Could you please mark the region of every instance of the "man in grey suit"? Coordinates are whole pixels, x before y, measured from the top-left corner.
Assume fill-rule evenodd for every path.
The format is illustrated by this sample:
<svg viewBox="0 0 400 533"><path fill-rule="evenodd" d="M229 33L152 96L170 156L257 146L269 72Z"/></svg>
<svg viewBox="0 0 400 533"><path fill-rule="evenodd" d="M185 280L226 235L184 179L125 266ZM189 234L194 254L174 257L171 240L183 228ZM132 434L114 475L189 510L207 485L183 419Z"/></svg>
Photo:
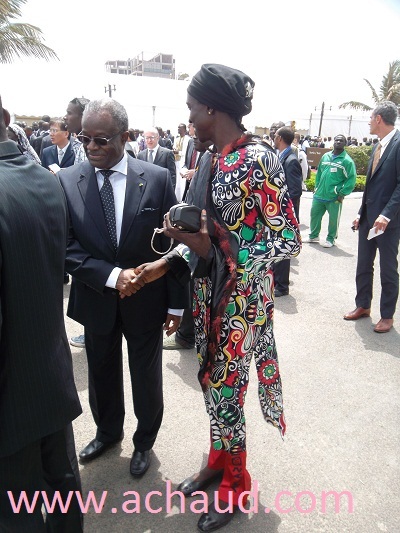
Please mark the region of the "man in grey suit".
<svg viewBox="0 0 400 533"><path fill-rule="evenodd" d="M41 508L42 496L37 499L33 512L28 512L23 504L19 512L13 512L12 503L18 503L23 490L31 504L36 491L45 491L50 503L57 490L65 503L69 492L80 491L80 485L71 422L82 412L74 382L71 356L65 332L63 309L63 278L68 225L67 207L62 189L58 181L51 173L22 155L14 141L8 140L6 130L11 116L3 109L0 99L0 531L18 533L54 531L82 531L82 517L74 494L68 512L62 513L57 505L55 512L48 513L44 524Z"/></svg>
<svg viewBox="0 0 400 533"><path fill-rule="evenodd" d="M181 309L188 305L188 288L180 286L173 276L157 285L152 283L137 295L132 296L131 281L135 278L134 267L159 257L154 250L167 250L170 241L158 233L152 242L154 228L162 227L164 215L176 202L168 170L128 156L124 150L128 135L128 116L122 105L111 99L88 102L82 117L82 134L77 136L86 149L87 161L60 171L59 176L66 195L70 217L70 236L67 249L66 270L73 276L67 315L84 326L89 375L89 402L97 429L96 436L79 454L81 461L89 461L97 457L122 438L125 413L122 370L122 337L126 337L132 388L134 410L138 423L133 438L134 450L129 470L133 476L143 476L150 464L150 452L156 439L163 415L162 372L162 325L169 335L176 330L180 321Z"/></svg>
<svg viewBox="0 0 400 533"><path fill-rule="evenodd" d="M344 316L344 320L357 320L363 317L370 316L370 310L373 290L373 267L377 250L379 250L380 262L381 291L380 310L381 318L374 328L376 333L385 333L391 330L399 291L398 254L400 234L400 132L394 127L398 114L397 106L393 102L383 101L373 110L370 121L370 133L378 136L380 140L371 156L367 172L366 185L358 215L353 224L354 229L359 231L358 258L356 276L356 308ZM370 234L372 228L372 239Z"/></svg>
<svg viewBox="0 0 400 533"><path fill-rule="evenodd" d="M159 145L159 134L157 128L151 128L144 132L144 136L147 148L138 153L138 159L152 163L169 170L173 187L175 191L176 181L176 170L175 159L173 151Z"/></svg>

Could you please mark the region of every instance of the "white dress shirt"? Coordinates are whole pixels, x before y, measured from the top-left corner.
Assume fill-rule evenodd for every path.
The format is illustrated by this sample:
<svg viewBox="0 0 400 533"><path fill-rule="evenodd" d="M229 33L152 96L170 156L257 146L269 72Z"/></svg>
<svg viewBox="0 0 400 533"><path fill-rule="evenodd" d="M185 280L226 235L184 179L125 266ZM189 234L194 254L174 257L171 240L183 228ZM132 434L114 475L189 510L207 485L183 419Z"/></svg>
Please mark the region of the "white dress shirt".
<svg viewBox="0 0 400 533"><path fill-rule="evenodd" d="M147 156L146 161L148 161L149 155L150 150L152 150L153 162L154 162L157 152L158 148L159 148L159 144L158 144L154 147L156 148L151 149L147 148Z"/></svg>

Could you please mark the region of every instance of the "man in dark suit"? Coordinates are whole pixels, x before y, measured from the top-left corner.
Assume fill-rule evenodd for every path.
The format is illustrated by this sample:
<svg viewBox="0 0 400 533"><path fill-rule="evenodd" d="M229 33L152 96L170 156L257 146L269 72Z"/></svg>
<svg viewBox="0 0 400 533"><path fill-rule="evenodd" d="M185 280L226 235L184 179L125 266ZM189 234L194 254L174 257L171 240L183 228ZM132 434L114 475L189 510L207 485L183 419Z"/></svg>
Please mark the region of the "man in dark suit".
<svg viewBox="0 0 400 533"><path fill-rule="evenodd" d="M66 194L70 217L70 236L67 250L66 269L73 276L67 315L84 325L89 374L89 402L97 428L96 436L79 454L81 461L92 460L122 438L125 411L122 372L122 337L127 340L134 409L138 424L133 436L134 450L129 470L134 477L145 473L150 463L150 451L154 444L163 417L162 374L162 325L169 335L179 326L181 308L188 306L188 288L180 286L173 276L158 285L150 284L138 297L132 295L131 282L135 276L133 268L158 257L153 248L160 251L168 249L169 240L159 234L152 240L154 227L162 227L164 214L176 203L168 170L128 156L124 149L128 134L128 118L125 109L114 99L92 101L86 106L82 119L82 135L78 136L86 149L87 161L60 171L59 176Z"/></svg>
<svg viewBox="0 0 400 533"><path fill-rule="evenodd" d="M370 121L370 133L378 136L380 140L371 156L367 172L366 186L358 216L353 223L354 229L359 230L358 257L356 276L356 284L357 292L355 300L357 308L343 316L345 320L357 320L363 317L370 316L370 311L373 289L373 266L377 250L379 250L380 260L381 290L380 309L381 318L374 328L377 333L386 333L391 329L399 291L398 254L400 231L400 132L394 127L398 114L397 107L393 102L383 101L373 110ZM372 239L370 232L372 228Z"/></svg>
<svg viewBox="0 0 400 533"><path fill-rule="evenodd" d="M68 226L68 218L65 197L58 181L47 171L22 155L14 141L8 140L6 131L10 118L8 112L4 111L0 101L0 371L0 532L83 531L81 515L75 495L67 513L56 512L47 514L45 527L41 510L42 498L38 499L34 511L28 514L23 505L18 513L13 512L7 491L12 491L14 502L18 503L23 490L31 503L36 491L46 491L50 503L57 490L65 503L69 491L80 491L80 486L71 421L82 413L74 381L71 356L65 332L63 309L63 277Z"/></svg>
<svg viewBox="0 0 400 533"><path fill-rule="evenodd" d="M41 125L40 134L33 140L31 144L34 149L40 158L41 154L42 146L43 139L44 139L49 136L49 130L50 126L49 121L43 121Z"/></svg>
<svg viewBox="0 0 400 533"><path fill-rule="evenodd" d="M176 166L173 151L159 145L159 134L156 128L151 128L144 132L144 136L147 148L139 152L137 157L140 160L149 162L169 170L173 187L175 190L176 180Z"/></svg>
<svg viewBox="0 0 400 533"><path fill-rule="evenodd" d="M274 134L274 141L275 149L279 150L279 158L284 170L289 193L292 200L295 214L299 221L299 214L300 198L302 194L302 170L297 156L293 153L291 145L294 139L294 133L292 129L288 127L280 127ZM281 297L289 294L290 259L286 259L275 263L273 267L275 288L275 297Z"/></svg>
<svg viewBox="0 0 400 533"><path fill-rule="evenodd" d="M67 130L67 124L62 118L50 121L50 138L53 145L43 149L41 160L43 167L48 169L50 164L56 164L61 168L66 168L73 165L75 157L69 138L69 133Z"/></svg>

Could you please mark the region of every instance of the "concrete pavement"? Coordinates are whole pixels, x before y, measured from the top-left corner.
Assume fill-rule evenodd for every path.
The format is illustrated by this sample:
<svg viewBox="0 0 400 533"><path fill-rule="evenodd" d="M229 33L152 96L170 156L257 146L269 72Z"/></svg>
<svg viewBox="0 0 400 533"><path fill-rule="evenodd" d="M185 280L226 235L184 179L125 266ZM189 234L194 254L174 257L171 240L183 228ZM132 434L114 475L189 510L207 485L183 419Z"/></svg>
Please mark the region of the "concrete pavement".
<svg viewBox="0 0 400 533"><path fill-rule="evenodd" d="M357 235L349 228L361 202L357 194L344 201L339 237L335 247L328 249L316 244L304 244L301 254L292 261L290 295L276 299L275 328L282 378L287 426L287 434L283 442L277 430L264 423L258 403L254 364L246 401L248 441L248 468L259 488L258 512L237 516L222 531L256 533L262 532L297 533L350 533L396 532L400 530L400 408L400 311L396 311L394 328L387 334L373 333L373 326L379 319L379 265L375 271L376 288L371 317L354 322L343 321L343 314L354 308ZM171 510L166 510L167 481L175 490L180 481L200 468L207 458L209 427L197 378L197 363L195 350L164 351L164 378L165 416L154 450L150 469L141 480L133 479L128 472L132 448L131 436L135 426L128 370L125 359L126 420L124 440L91 463L80 467L84 491L94 491L98 501L106 490L104 510L98 514L91 509L85 517L85 531L89 533L159 533L194 532L200 515L190 511L188 499L185 513L179 513L179 498L173 497ZM84 412L74 423L77 452L95 436L95 428L88 405L87 390L87 370L85 350L72 347L76 381ZM306 193L301 200L301 230L307 234L312 195ZM136 498L134 494L122 495L135 490L141 497L140 513L124 512L123 503ZM81 334L82 326L66 318L67 336ZM161 508L160 512L149 512L145 507L145 497L152 491L160 491L162 496L154 494L149 501L153 509ZM334 495L325 495L327 491L348 492L340 497L340 506L335 513ZM138 511L137 500L124 508ZM321 241L325 236L327 221L324 217ZM65 289L65 304L69 293L68 285ZM210 497L216 487L208 489Z"/></svg>

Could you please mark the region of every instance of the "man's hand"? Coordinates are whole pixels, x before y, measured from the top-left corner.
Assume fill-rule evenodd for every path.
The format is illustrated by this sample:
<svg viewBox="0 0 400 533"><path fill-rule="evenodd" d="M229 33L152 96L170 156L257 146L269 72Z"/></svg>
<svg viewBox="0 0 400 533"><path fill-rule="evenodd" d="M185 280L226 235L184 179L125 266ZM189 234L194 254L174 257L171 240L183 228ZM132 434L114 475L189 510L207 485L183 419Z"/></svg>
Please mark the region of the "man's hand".
<svg viewBox="0 0 400 533"><path fill-rule="evenodd" d="M380 215L375 221L373 227L375 227L375 233L379 232L378 231L378 230L385 231L387 227L388 223L388 222L384 217Z"/></svg>
<svg viewBox="0 0 400 533"><path fill-rule="evenodd" d="M131 294L134 294L140 290L146 283L150 283L158 279L164 275L169 269L169 265L165 259L162 258L151 263L146 263L139 266L134 269L134 275L135 277L131 280L130 285Z"/></svg>
<svg viewBox="0 0 400 533"><path fill-rule="evenodd" d="M337 200L339 203L342 203L344 199L344 196L340 195L338 195Z"/></svg>
<svg viewBox="0 0 400 533"><path fill-rule="evenodd" d="M165 235L178 241L188 246L194 253L203 258L206 259L211 248L211 241L209 237L207 226L207 215L205 210L202 210L201 217L201 227L198 232L194 233L185 232L173 227L170 223L169 213L164 216L164 231Z"/></svg>
<svg viewBox="0 0 400 533"><path fill-rule="evenodd" d="M357 219L353 220L353 225L352 227L354 230L355 231L359 229L359 218L355 218Z"/></svg>
<svg viewBox="0 0 400 533"><path fill-rule="evenodd" d="M187 181L191 181L195 173L195 169L190 169L185 172L181 173L181 177L187 180Z"/></svg>
<svg viewBox="0 0 400 533"><path fill-rule="evenodd" d="M166 335L169 336L176 332L180 324L181 320L182 317L168 313L165 322L163 329L166 331Z"/></svg>
<svg viewBox="0 0 400 533"><path fill-rule="evenodd" d="M122 298L126 296L130 296L136 292L132 290L131 282L136 276L135 271L132 267L131 269L126 269L121 271L118 277L116 285L116 289L118 290L121 297Z"/></svg>

